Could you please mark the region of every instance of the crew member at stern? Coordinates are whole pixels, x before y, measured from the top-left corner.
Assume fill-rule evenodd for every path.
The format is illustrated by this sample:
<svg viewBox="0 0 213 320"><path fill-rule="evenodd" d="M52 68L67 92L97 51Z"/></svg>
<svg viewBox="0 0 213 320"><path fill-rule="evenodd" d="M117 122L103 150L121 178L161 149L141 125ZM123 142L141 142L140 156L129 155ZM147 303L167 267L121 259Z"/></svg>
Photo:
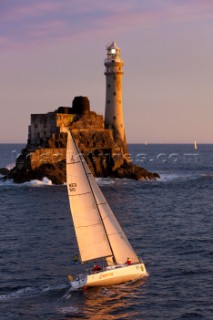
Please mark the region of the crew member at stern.
<svg viewBox="0 0 213 320"><path fill-rule="evenodd" d="M131 262L130 258L127 258L127 262L126 260L125 264L130 265L133 263Z"/></svg>

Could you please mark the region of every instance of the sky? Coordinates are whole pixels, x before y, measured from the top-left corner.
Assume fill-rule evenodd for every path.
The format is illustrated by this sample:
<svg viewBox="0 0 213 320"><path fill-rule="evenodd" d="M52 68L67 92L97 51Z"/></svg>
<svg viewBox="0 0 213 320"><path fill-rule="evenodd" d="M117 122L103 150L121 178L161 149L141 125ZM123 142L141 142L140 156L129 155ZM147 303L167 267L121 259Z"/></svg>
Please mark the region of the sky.
<svg viewBox="0 0 213 320"><path fill-rule="evenodd" d="M105 104L105 88L104 61L107 47L114 39L121 50L121 56L124 61L123 92L123 108L126 134L128 143L194 143L213 143L213 0L36 0L0 0L0 143L26 143L31 114L53 111L59 106L71 106L75 96L88 96L92 110L104 116Z"/></svg>

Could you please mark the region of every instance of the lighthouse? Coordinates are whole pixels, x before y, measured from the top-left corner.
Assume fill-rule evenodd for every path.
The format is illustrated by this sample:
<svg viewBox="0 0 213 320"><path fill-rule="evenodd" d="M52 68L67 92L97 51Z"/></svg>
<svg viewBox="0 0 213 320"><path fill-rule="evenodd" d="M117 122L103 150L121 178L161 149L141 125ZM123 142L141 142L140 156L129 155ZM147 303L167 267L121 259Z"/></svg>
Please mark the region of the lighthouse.
<svg viewBox="0 0 213 320"><path fill-rule="evenodd" d="M123 149L127 150L125 134L124 121L123 117L122 96L122 80L123 72L122 68L124 63L120 56L120 49L114 40L111 45L107 46L107 56L104 64L106 68L105 70L106 80L106 93L105 116L105 129L112 129L113 133L114 139L117 145Z"/></svg>

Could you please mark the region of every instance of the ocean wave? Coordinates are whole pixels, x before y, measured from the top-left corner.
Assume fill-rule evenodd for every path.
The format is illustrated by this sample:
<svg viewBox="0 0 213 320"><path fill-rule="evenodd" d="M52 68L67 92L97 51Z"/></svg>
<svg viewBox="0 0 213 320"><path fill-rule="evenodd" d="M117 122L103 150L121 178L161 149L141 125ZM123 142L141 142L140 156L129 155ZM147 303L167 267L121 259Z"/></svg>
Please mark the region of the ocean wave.
<svg viewBox="0 0 213 320"><path fill-rule="evenodd" d="M66 289L69 287L68 283L64 284L58 285L55 286L51 285L46 285L45 287L41 287L40 289L42 294L43 293L45 294L47 292L58 291Z"/></svg>
<svg viewBox="0 0 213 320"><path fill-rule="evenodd" d="M193 180L201 178L208 178L212 179L213 175L211 174L200 174L186 173L188 174L180 173L160 173L160 178L156 178L158 182L168 182L178 180ZM0 174L0 186L25 186L34 187L51 186L55 186L52 182L51 180L46 177L45 177L41 180L35 179L27 182L19 183L14 183L13 179L3 180L4 176ZM95 178L98 185L102 187L103 186L110 186L116 184L126 184L131 182L129 181L135 182L135 180L128 179L124 179L102 178ZM66 184L68 183L64 182L64 186L68 185Z"/></svg>
<svg viewBox="0 0 213 320"><path fill-rule="evenodd" d="M46 186L54 186L54 185L51 180L46 177L45 177L41 180L35 179L27 182L19 183L14 183L13 179L3 180L2 178L5 176L1 175L0 176L0 186L16 186L14 187L21 186L37 187ZM97 182L99 186L109 186L115 183L115 182L116 181L111 178L96 178L96 182ZM63 185L65 185L66 187L67 183L65 181Z"/></svg>
<svg viewBox="0 0 213 320"><path fill-rule="evenodd" d="M175 180L180 180L197 179L198 177L199 176L192 173L185 173L187 174L181 173L160 173L160 178L157 179L158 181L163 182L167 182Z"/></svg>
<svg viewBox="0 0 213 320"><path fill-rule="evenodd" d="M114 184L116 182L111 178L96 178L96 181L99 186L105 186Z"/></svg>
<svg viewBox="0 0 213 320"><path fill-rule="evenodd" d="M6 302L11 300L20 298L22 297L31 295L36 293L37 292L38 294L38 290L36 288L26 287L27 288L23 288L16 290L16 291L5 294L1 294L0 297L0 301L2 302Z"/></svg>
<svg viewBox="0 0 213 320"><path fill-rule="evenodd" d="M37 180L37 179L29 181L30 182L18 183L14 183L13 179L3 180L0 181L0 186L13 186L18 187L23 186L36 187L47 186L51 186L53 185L51 180L46 177L45 177L41 180ZM0 175L0 178L4 177L3 176L1 177Z"/></svg>
<svg viewBox="0 0 213 320"><path fill-rule="evenodd" d="M12 163L7 164L5 168L9 170L11 170L15 167L16 163L14 162Z"/></svg>
<svg viewBox="0 0 213 320"><path fill-rule="evenodd" d="M69 315L70 313L72 317L73 314L80 314L78 313L82 310L79 310L79 308L71 306L66 306L62 307L59 307L57 310L59 313Z"/></svg>
<svg viewBox="0 0 213 320"><path fill-rule="evenodd" d="M24 182L23 185L28 186L40 186L53 185L51 180L46 177L45 177L41 180L37 180L37 179L29 181L30 182Z"/></svg>
<svg viewBox="0 0 213 320"><path fill-rule="evenodd" d="M31 296L31 297L36 296L44 295L49 294L49 292L59 291L67 289L67 283L66 285L62 284L64 285L51 286L35 287L27 287L18 289L12 292L11 292L4 294L0 294L0 302L5 302L10 301L16 299L23 298Z"/></svg>
<svg viewBox="0 0 213 320"><path fill-rule="evenodd" d="M202 173L201 176L203 178L207 178L212 179L213 177L213 173Z"/></svg>
<svg viewBox="0 0 213 320"><path fill-rule="evenodd" d="M166 182L167 181L175 180L179 178L179 175L175 173L167 173L169 174L163 173L165 174L160 174L160 178L158 178L158 181Z"/></svg>
<svg viewBox="0 0 213 320"><path fill-rule="evenodd" d="M0 186L13 186L17 185L18 187L18 184L15 184L12 179L4 180L5 179L1 179L5 177L0 175Z"/></svg>

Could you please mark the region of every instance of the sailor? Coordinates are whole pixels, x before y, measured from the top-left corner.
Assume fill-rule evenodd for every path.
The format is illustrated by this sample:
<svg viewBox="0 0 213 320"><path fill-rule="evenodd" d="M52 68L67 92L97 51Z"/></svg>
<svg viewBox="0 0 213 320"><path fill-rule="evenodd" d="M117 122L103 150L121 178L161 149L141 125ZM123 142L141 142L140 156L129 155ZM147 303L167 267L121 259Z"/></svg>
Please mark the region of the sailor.
<svg viewBox="0 0 213 320"><path fill-rule="evenodd" d="M99 265L95 264L93 268L93 271L97 272L95 271L100 271L101 269L101 267Z"/></svg>
<svg viewBox="0 0 213 320"><path fill-rule="evenodd" d="M127 260L125 264L130 265L131 265L132 262L131 262L130 258L127 258Z"/></svg>
<svg viewBox="0 0 213 320"><path fill-rule="evenodd" d="M78 262L78 255L74 255L73 260L77 265Z"/></svg>

